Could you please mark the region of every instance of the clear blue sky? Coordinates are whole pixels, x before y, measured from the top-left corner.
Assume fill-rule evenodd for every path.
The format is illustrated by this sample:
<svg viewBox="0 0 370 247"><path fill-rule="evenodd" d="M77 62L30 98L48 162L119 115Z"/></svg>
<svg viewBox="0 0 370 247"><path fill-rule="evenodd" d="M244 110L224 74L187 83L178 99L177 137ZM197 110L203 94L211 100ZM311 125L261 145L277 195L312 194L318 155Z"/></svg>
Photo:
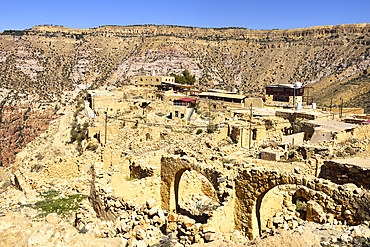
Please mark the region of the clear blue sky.
<svg viewBox="0 0 370 247"><path fill-rule="evenodd" d="M66 27L86 29L106 25L120 25L124 26L138 24L175 25L199 27L242 27L250 29L287 29L300 28L323 25L333 25L370 22L370 0L277 0L241 0L237 1L215 0L196 0L180 1L158 0L154 1L144 0L134 0L130 1L120 0L109 0L103 1L89 0L0 0L1 13L0 18L0 33L4 30L21 30L44 24L62 25Z"/></svg>

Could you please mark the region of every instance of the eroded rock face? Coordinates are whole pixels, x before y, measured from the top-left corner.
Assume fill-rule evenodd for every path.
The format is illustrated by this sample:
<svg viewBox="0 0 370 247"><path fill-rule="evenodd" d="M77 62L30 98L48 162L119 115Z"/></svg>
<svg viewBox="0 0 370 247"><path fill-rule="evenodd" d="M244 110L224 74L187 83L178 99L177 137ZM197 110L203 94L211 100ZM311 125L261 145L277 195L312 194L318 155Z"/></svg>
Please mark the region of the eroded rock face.
<svg viewBox="0 0 370 247"><path fill-rule="evenodd" d="M2 33L0 41L0 105L9 100L2 93L8 89L32 102L69 102L68 97L74 98L83 88L95 89L102 85L115 86L134 84L135 78L142 70L155 71L160 75L178 74L186 69L198 79L197 86L201 90L212 88L231 90L235 88L240 92L253 96L263 96L267 84L293 83L299 80L308 84L315 83L315 98L318 102L328 104L329 99L323 89L338 80L344 83L353 75L358 75L368 68L370 63L369 44L370 46L369 24L329 26L291 30L281 30L259 31L243 29L210 29L167 26L103 27L86 30L74 30L62 27L40 26L16 33L8 32ZM3 119L0 124L0 132L4 137L0 148L5 155L1 156L0 161L5 167L14 161L14 153L19 151L25 144L44 131L53 114L50 110L42 110L37 117L33 117L33 113L25 113L29 107L19 104L20 98L15 98L13 108L0 107L0 113ZM356 90L347 90L340 96L349 102L366 102L366 95L357 96L357 92L370 91L364 83L359 83ZM29 116L27 123L21 120L25 115ZM368 75L363 74L360 79L368 80ZM26 130L19 131L26 125Z"/></svg>
<svg viewBox="0 0 370 247"><path fill-rule="evenodd" d="M62 27L40 26L28 30L18 31L16 36L11 32L4 32L0 44L0 65L2 69L3 87L20 91L27 89L28 93L38 93L44 98L50 98L51 91L59 95L64 91L77 89L76 81L94 88L103 85L120 85L130 83L141 70L154 70L161 74L180 73L186 68L200 81L198 87L202 89L213 87L231 90L235 88L254 96L263 94L265 84L293 83L297 81L312 83L320 81L315 92L332 83L334 77L343 80L366 69L370 63L370 57L367 48L370 44L369 31L369 24L354 25L327 26L289 30L274 30L258 31L239 28L219 29L192 28L168 26L143 26L115 27L109 26L85 30L74 30Z"/></svg>
<svg viewBox="0 0 370 247"><path fill-rule="evenodd" d="M51 106L44 107L40 105L38 106L34 106L28 103L9 106L3 106L4 101L0 103L0 150L1 154L0 159L0 166L7 167L14 162L16 154L21 151L24 146L46 131L50 122L57 117L55 107Z"/></svg>

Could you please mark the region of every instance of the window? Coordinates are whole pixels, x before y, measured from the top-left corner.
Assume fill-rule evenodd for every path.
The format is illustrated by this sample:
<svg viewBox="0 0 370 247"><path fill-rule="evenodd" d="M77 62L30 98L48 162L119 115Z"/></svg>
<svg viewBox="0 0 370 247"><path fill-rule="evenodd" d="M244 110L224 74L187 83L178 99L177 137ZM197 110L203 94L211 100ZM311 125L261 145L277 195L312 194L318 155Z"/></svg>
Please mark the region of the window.
<svg viewBox="0 0 370 247"><path fill-rule="evenodd" d="M175 118L178 118L178 111L175 111Z"/></svg>
<svg viewBox="0 0 370 247"><path fill-rule="evenodd" d="M252 132L252 140L257 140L257 129L253 129Z"/></svg>

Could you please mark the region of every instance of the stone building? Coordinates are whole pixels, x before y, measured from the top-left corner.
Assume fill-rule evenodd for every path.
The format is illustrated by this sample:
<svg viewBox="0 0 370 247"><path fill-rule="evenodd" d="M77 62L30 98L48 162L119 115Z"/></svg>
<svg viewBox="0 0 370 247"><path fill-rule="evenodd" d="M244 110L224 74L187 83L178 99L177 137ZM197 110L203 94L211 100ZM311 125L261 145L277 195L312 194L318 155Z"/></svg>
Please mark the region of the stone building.
<svg viewBox="0 0 370 247"><path fill-rule="evenodd" d="M138 76L137 79L137 86L140 87L150 87L155 88L153 87L159 86L163 83L170 82L174 83L175 82L175 78L172 76L157 76L154 75L150 76Z"/></svg>
<svg viewBox="0 0 370 247"><path fill-rule="evenodd" d="M186 117L187 121L190 121L191 117L195 111L197 104L198 99L185 98L181 98L173 101L172 110L171 109L172 117L173 118L178 118L182 119Z"/></svg>
<svg viewBox="0 0 370 247"><path fill-rule="evenodd" d="M266 92L265 103L268 104L276 104L293 106L297 104L302 104L304 90L303 86L302 88L297 82L296 85L288 84L270 85L266 86Z"/></svg>
<svg viewBox="0 0 370 247"><path fill-rule="evenodd" d="M116 90L88 90L87 95L88 106L93 110L96 111L108 111L108 113L113 113L124 109L128 107L128 103L127 102L123 100L123 92Z"/></svg>

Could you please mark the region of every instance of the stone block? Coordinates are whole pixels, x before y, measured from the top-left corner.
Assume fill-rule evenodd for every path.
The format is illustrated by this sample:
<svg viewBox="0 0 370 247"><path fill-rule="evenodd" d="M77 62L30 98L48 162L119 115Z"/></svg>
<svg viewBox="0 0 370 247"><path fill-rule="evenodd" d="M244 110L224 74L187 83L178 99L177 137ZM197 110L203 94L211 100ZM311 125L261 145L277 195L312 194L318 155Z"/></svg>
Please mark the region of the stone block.
<svg viewBox="0 0 370 247"><path fill-rule="evenodd" d="M280 159L280 154L281 156L280 152L273 150L269 148L262 150L261 153L261 159L265 160L274 161L279 161Z"/></svg>

